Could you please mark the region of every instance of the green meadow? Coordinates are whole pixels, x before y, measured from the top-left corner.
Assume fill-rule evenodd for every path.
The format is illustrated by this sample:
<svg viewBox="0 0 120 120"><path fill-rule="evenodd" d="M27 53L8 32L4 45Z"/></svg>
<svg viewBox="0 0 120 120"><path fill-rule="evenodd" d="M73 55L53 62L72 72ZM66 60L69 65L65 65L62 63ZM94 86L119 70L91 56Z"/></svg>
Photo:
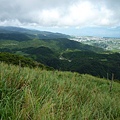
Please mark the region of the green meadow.
<svg viewBox="0 0 120 120"><path fill-rule="evenodd" d="M113 82L111 87L111 81L109 80L99 78L86 74L79 74L75 72L74 73L70 72L55 71L51 71L43 70L39 68L32 68L24 67L22 68L18 66L10 65L1 62L0 65L0 120L120 120L120 84L113 81ZM112 88L110 92L110 87Z"/></svg>

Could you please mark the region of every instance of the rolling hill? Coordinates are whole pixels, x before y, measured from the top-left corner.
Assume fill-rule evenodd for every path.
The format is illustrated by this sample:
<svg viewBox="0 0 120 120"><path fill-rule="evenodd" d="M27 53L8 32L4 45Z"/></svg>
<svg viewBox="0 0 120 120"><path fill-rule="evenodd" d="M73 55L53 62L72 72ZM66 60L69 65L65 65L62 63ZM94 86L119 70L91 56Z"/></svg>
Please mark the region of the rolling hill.
<svg viewBox="0 0 120 120"><path fill-rule="evenodd" d="M68 35L63 34L59 33L55 33L46 31L41 31L29 29L18 27L13 27L7 26L5 27L1 26L0 29L0 33L8 33L5 35L9 34L12 35L17 33L18 34L22 34L26 35L24 34L29 35L30 38L47 39L51 39L62 38L67 38L70 36ZM0 39L4 39L6 38L2 38L0 35ZM15 39L10 39L13 40ZM16 37L17 39L17 36Z"/></svg>
<svg viewBox="0 0 120 120"><path fill-rule="evenodd" d="M49 67L44 65L39 62L39 63L27 57L25 57L18 55L5 52L0 52L0 62L4 62L8 64L16 65L20 67L25 67L34 68L38 67L42 69L49 70L55 70L51 67Z"/></svg>
<svg viewBox="0 0 120 120"><path fill-rule="evenodd" d="M116 79L120 80L120 54L118 53L113 53L109 51L106 51L101 48L85 44L75 41L69 39L70 36L59 33L54 33L46 31L29 30L29 29L13 27L0 27L0 33L2 36L0 39L0 52L9 52L13 54L22 55L26 57L32 58L32 59L45 65L46 66L52 67L55 69L65 71L69 71L82 73L86 73L99 77L112 79L111 75L114 74L114 79Z"/></svg>

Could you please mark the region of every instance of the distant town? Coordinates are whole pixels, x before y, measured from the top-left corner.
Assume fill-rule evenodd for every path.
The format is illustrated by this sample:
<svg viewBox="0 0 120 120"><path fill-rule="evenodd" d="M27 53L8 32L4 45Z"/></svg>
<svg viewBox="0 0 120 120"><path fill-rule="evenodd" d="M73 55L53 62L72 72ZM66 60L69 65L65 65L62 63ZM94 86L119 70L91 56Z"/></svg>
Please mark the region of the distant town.
<svg viewBox="0 0 120 120"><path fill-rule="evenodd" d="M76 41L86 44L98 47L102 48L106 50L109 50L115 52L119 52L120 54L120 38L116 38L102 37L98 37L88 36L84 36L80 37L82 36L76 36L78 37L74 36L73 36L69 39Z"/></svg>

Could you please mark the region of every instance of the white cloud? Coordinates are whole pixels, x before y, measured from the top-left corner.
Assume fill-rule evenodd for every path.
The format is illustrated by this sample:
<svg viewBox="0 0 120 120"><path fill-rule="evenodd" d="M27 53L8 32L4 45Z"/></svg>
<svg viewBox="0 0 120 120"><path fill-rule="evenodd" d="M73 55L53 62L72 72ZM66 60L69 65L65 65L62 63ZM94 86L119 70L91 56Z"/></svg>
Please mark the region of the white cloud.
<svg viewBox="0 0 120 120"><path fill-rule="evenodd" d="M120 3L120 0L100 0L102 1L94 0L23 0L25 1L19 0L1 0L0 3L0 25L19 25L17 26L26 25L50 26L67 27L72 26L76 27L87 26L111 26L111 27L115 26L120 25L120 11L119 7Z"/></svg>
<svg viewBox="0 0 120 120"><path fill-rule="evenodd" d="M57 26L56 25L60 18L60 14L57 9L53 9L47 10L48 9L41 11L43 12L38 13L38 19L37 17L39 24L43 23L41 24L46 26L47 25L53 26Z"/></svg>

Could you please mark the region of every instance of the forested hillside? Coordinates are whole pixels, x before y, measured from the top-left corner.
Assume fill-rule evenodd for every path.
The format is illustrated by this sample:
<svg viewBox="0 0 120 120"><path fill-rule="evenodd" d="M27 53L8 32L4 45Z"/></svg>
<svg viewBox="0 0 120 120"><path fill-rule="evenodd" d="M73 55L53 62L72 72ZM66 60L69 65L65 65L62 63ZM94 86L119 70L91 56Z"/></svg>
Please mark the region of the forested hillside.
<svg viewBox="0 0 120 120"><path fill-rule="evenodd" d="M0 52L0 62L4 62L8 64L11 64L16 65L20 67L25 67L36 68L37 67L43 69L49 70L53 70L53 68L51 67L46 66L42 64L39 62L39 63L35 61L31 60L33 59L28 58L18 55L5 52Z"/></svg>
<svg viewBox="0 0 120 120"><path fill-rule="evenodd" d="M63 61L65 58L67 62L66 63L68 68L64 68L64 65L61 67L67 70L71 69L71 71L76 71L80 73L86 73L91 74L95 76L108 78L110 79L112 78L112 74L114 74L114 78L120 80L120 55L119 53L109 54L99 54L94 52L86 51L68 51L62 54L63 59L64 57ZM67 61L68 60L70 61Z"/></svg>
<svg viewBox="0 0 120 120"><path fill-rule="evenodd" d="M91 74L92 75L103 78L112 79L112 74L114 74L114 79L116 79L120 80L120 53L114 53L111 51L107 51L101 48L84 44L80 43L81 42L74 41L69 39L70 36L58 33L54 33L45 31L41 31L31 30L21 28L11 27L4 27L0 28L0 34L4 35L0 38L0 52L7 52L23 56L28 57L47 66L51 67L57 70L68 71Z"/></svg>

